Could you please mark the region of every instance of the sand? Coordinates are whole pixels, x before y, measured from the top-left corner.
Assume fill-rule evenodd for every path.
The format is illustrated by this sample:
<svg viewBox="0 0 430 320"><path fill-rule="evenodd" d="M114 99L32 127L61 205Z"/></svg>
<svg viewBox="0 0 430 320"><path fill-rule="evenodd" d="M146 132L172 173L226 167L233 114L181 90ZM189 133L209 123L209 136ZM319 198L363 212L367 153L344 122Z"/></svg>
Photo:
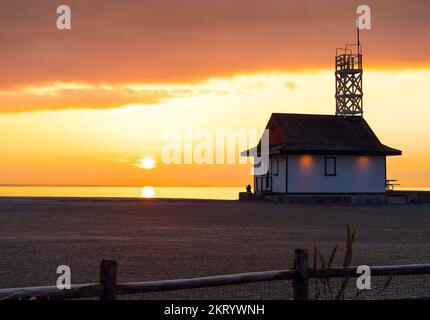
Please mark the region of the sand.
<svg viewBox="0 0 430 320"><path fill-rule="evenodd" d="M388 206L328 206L279 204L262 202L167 200L140 200L50 199L0 198L0 288L26 286L55 285L57 266L63 264L71 266L73 283L97 282L99 265L101 259L113 259L119 262L119 281L138 281L190 277L288 268L292 266L293 252L295 248L313 249L314 243L318 245L327 257L336 243L344 244L346 224L354 226L357 233L354 249L353 263L372 265L430 263L430 204ZM340 255L337 264L342 262Z"/></svg>

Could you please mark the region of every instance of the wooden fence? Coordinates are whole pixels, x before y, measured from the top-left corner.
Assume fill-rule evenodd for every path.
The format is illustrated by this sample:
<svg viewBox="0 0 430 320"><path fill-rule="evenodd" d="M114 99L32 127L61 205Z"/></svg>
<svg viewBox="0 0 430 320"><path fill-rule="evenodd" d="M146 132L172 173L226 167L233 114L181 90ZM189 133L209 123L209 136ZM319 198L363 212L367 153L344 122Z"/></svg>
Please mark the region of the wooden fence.
<svg viewBox="0 0 430 320"><path fill-rule="evenodd" d="M153 281L118 283L117 278L118 265L116 261L102 260L100 267L100 283L79 284L71 285L70 289L59 290L56 286L35 287L0 289L0 300L18 300L37 299L46 300L73 299L97 297L101 300L115 300L117 295L122 295L201 288L246 284L268 281L289 280L293 282L293 299L298 300L307 300L309 295L309 280L315 278L346 278L359 276L356 267L316 269L309 268L309 256L307 250L297 249L295 253L294 268L286 270L267 271L215 276L184 279ZM414 264L412 265L377 266L370 267L372 276L389 276L430 275L430 264Z"/></svg>

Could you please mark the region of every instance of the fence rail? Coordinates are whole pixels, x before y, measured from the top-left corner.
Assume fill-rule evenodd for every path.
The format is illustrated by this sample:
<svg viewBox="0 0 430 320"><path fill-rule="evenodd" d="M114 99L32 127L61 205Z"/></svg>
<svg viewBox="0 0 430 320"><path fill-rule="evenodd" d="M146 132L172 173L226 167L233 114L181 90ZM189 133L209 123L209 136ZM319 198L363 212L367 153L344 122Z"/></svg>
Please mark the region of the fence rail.
<svg viewBox="0 0 430 320"><path fill-rule="evenodd" d="M215 287L246 284L269 281L286 280L292 280L293 284L294 299L299 300L308 299L309 279L358 277L357 267L339 268L327 268L317 269L309 268L308 251L297 249L295 253L294 269L244 273L183 279L152 281L117 283L117 270L118 266L116 261L103 260L100 266L100 283L92 283L71 285L70 289L59 289L55 286L0 289L0 300L18 300L37 299L46 300L73 299L97 297L102 300L115 300L117 295L121 295L190 289ZM395 276L430 275L430 264L414 264L408 265L374 266L370 268L372 276Z"/></svg>

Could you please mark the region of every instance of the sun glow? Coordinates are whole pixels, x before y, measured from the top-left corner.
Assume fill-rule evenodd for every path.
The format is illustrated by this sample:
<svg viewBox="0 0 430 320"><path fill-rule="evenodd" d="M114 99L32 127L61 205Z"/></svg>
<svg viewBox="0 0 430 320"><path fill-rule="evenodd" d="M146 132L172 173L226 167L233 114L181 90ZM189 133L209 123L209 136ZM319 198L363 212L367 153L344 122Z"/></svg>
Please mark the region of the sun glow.
<svg viewBox="0 0 430 320"><path fill-rule="evenodd" d="M155 160L153 158L149 157L145 157L145 158L140 159L139 163L136 165L140 168L145 169L151 169L155 168Z"/></svg>
<svg viewBox="0 0 430 320"><path fill-rule="evenodd" d="M184 157L185 125L190 123L195 130L239 129L260 130L264 128L272 112L291 113L332 114L334 110L332 93L334 89L332 70L322 70L317 72L301 73L260 73L231 77L212 79L205 82L176 88L174 95L157 104L148 104L144 101L114 109L99 109L107 107L120 106L121 98L112 104L113 95L105 96L104 85L88 84L96 88L86 89L83 83L57 83L44 88L32 83L32 93L17 91L10 95L0 90L0 136L1 153L0 160L0 184L101 185L231 185L245 185L252 181L247 167L239 167L235 165L166 165L159 160L167 143L162 137L165 130L178 130L181 134L180 149ZM430 138L428 123L430 109L419 98L430 80L430 70L380 71L370 70L366 72L366 93L365 118L384 144L403 150L404 155L400 157L388 157L387 162L389 176L398 179L402 185L424 186L430 179L430 171L428 166ZM310 157L299 158L301 166L312 163ZM123 92L121 83L112 83L113 89L120 87L118 95ZM150 97L157 95L158 89L149 85L145 89L154 90ZM32 110L37 107L38 112L14 112L21 110ZM182 89L192 93L188 96L180 95ZM78 109L82 105L93 109ZM50 98L56 100L47 106ZM33 109L21 109L28 105ZM173 90L171 85L167 85L168 90ZM386 92L397 92L393 96ZM385 121L388 114L391 121ZM195 141L194 148L201 141Z"/></svg>
<svg viewBox="0 0 430 320"><path fill-rule="evenodd" d="M141 197L143 198L150 199L155 197L155 191L153 187L151 186L144 186L146 187L142 187L141 192Z"/></svg>

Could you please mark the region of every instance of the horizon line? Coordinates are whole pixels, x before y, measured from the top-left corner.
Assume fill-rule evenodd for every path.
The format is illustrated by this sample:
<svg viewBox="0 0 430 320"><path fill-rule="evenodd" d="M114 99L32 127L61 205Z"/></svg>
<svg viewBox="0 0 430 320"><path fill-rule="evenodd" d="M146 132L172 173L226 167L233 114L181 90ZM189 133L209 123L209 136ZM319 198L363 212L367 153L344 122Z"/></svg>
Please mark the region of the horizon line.
<svg viewBox="0 0 430 320"><path fill-rule="evenodd" d="M175 185L145 185L141 184L137 185L121 185L111 184L113 185L107 184L4 184L0 183L0 187L134 187L138 188L145 187L158 187L181 188L236 188L243 187L243 185L179 185L181 186ZM403 187L412 188L416 187L421 188L430 188L430 185L400 185L398 189L400 189Z"/></svg>
<svg viewBox="0 0 430 320"><path fill-rule="evenodd" d="M242 185L185 185L177 186L175 185L145 185L141 184L137 185L119 185L111 184L113 185L107 184L1 184L0 182L0 187L180 187L218 187L242 187Z"/></svg>

